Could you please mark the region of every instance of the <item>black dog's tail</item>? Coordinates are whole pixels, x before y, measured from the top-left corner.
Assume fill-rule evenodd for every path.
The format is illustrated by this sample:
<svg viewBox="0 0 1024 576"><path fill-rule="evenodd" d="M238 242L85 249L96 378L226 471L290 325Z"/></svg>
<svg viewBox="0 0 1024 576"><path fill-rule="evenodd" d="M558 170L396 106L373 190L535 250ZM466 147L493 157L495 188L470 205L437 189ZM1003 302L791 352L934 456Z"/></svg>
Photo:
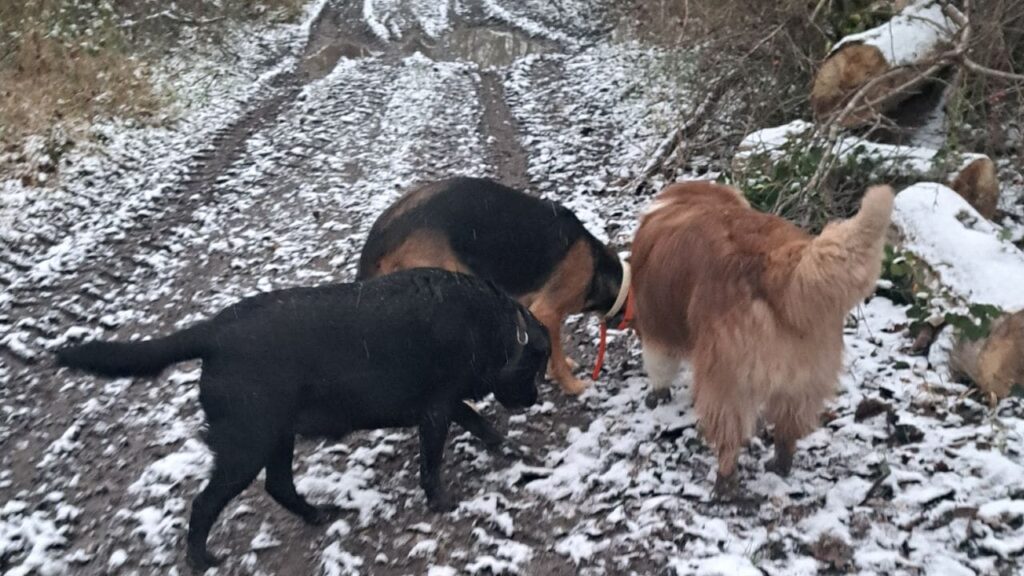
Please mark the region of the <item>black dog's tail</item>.
<svg viewBox="0 0 1024 576"><path fill-rule="evenodd" d="M206 324L200 324L162 338L133 342L95 341L80 345L62 348L56 352L58 365L80 369L97 374L110 377L143 376L155 376L168 366L178 362L201 357L206 348L205 344Z"/></svg>

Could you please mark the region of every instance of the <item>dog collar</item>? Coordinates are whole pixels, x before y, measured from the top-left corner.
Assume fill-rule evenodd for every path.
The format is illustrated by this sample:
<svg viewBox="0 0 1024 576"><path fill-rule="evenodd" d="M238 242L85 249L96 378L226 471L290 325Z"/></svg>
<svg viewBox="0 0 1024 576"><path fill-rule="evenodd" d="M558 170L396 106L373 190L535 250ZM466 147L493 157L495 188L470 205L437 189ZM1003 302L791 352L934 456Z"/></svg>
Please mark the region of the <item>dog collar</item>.
<svg viewBox="0 0 1024 576"><path fill-rule="evenodd" d="M616 299L613 305L605 315L606 319L614 316L620 311L627 300L631 286L631 268L629 263L620 257L620 261L622 266L622 277L618 294Z"/></svg>
<svg viewBox="0 0 1024 576"><path fill-rule="evenodd" d="M600 328L599 346L595 364L592 374L592 380L597 380L604 362L607 345L608 320L618 313L625 304L625 312L622 321L616 329L621 330L626 329L631 323L635 313L633 291L631 284L631 269L628 262L621 260L623 272L619 293L614 305L601 321Z"/></svg>

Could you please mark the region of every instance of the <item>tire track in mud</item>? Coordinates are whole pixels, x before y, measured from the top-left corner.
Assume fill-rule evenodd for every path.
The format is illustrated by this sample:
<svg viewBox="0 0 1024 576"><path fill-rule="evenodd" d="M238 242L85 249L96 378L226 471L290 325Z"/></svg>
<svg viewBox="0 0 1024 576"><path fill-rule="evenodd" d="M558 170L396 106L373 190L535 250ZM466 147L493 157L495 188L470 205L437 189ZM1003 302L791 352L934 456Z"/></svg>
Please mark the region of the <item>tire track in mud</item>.
<svg viewBox="0 0 1024 576"><path fill-rule="evenodd" d="M480 72L479 98L484 107L480 129L488 138L491 143L489 161L494 168L496 177L501 181L512 187L523 190L529 189L528 162L526 152L519 139L518 123L514 117L504 96L504 83L498 71L486 70Z"/></svg>

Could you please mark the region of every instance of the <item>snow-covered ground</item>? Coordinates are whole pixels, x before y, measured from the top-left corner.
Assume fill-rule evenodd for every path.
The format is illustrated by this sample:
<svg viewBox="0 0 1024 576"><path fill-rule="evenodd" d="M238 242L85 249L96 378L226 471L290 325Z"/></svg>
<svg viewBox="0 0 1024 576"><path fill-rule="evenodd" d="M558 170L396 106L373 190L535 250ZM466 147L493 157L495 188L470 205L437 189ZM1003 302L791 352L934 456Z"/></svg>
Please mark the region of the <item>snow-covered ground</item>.
<svg viewBox="0 0 1024 576"><path fill-rule="evenodd" d="M372 218L413 182L462 173L529 181L531 191L564 201L599 235L626 249L638 212L650 198L618 192L686 111L686 82L656 73L683 56L607 38L617 16L610 1L463 0L446 5L402 0L327 3L311 5L302 23L271 30L239 31L231 47L243 59L228 66L213 53L199 60L168 60L166 77L184 97L179 119L160 128L101 125L108 144L72 156L58 185L45 190L0 182L0 571L6 574L181 573L188 504L203 483L211 457L199 438L198 365L181 365L152 381L104 380L52 369L47 352L69 338L147 336L195 321L256 290L349 279ZM455 430L444 473L463 503L450 515L428 513L416 479L416 435L408 429L356 434L341 443L301 441L296 456L298 489L315 502L341 505L345 514L328 527L306 527L266 497L259 480L227 508L212 536L211 549L229 556L220 574L818 574L1019 574L1024 546L1024 403L1012 398L993 410L975 401L965 386L943 380L944 367L904 354L906 310L878 297L858 310L847 327L848 365L822 428L800 443L793 476L784 480L762 470L771 450L758 438L739 461L749 498L729 505L710 500L714 458L697 432L683 376L671 404L649 411L636 341L613 334L605 376L580 399L565 398L552 385L535 408L515 416L484 406L510 439L501 452L487 452L467 434ZM341 41L365 47L369 57L347 57L305 82L290 72L302 60L307 36L331 32ZM479 28L517 46L537 43L507 66L444 52L449 38ZM591 361L597 333L594 319L571 321L576 357ZM483 97L485 85L496 77L504 107ZM526 158L522 168L503 156L508 149Z"/></svg>

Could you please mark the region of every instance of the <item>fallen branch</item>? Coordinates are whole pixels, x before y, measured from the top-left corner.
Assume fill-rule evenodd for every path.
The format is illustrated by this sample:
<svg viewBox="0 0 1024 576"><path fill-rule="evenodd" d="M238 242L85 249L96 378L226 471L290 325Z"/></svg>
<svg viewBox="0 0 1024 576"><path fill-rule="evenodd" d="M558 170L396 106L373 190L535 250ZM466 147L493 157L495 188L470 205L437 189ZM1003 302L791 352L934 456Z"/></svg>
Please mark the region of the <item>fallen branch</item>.
<svg viewBox="0 0 1024 576"><path fill-rule="evenodd" d="M193 26L203 26L219 22L225 19L225 16L221 16L205 19L197 19L189 18L179 15L173 13L168 10L165 10L155 15L157 17L163 17L176 22Z"/></svg>
<svg viewBox="0 0 1024 576"><path fill-rule="evenodd" d="M716 108L719 102L739 74L734 71L714 84L711 91L697 107L690 119L666 136L645 165L640 174L625 185L621 190L631 193L636 193L640 186L655 174L664 169L665 164L675 153L684 142L688 138L702 128Z"/></svg>
<svg viewBox="0 0 1024 576"><path fill-rule="evenodd" d="M977 63L969 58L965 56L961 59L961 63L969 70L976 73L988 76L1016 82L1024 82L1024 74L1020 74L1002 71L990 68Z"/></svg>

